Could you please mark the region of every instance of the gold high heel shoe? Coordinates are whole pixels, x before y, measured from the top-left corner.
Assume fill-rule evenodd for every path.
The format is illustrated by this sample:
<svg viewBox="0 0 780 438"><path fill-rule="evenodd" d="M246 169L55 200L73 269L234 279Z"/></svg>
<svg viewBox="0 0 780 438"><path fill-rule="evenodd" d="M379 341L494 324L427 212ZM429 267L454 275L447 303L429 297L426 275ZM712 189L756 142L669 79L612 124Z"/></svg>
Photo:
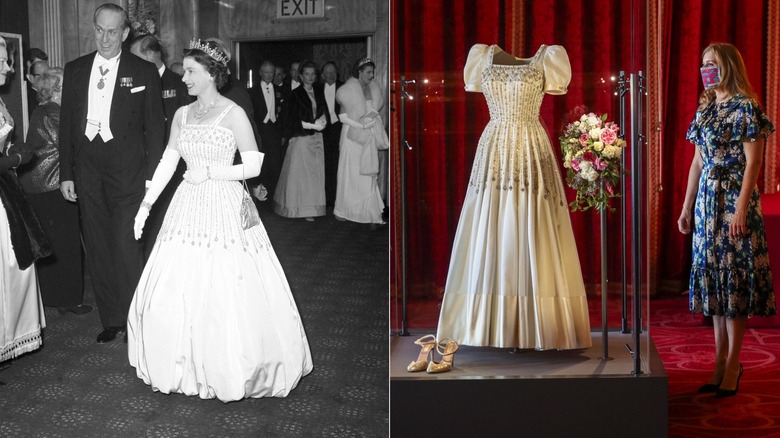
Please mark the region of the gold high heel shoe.
<svg viewBox="0 0 780 438"><path fill-rule="evenodd" d="M434 335L427 335L420 338L414 342L417 345L421 346L421 350L417 359L417 360L411 362L407 367L407 372L417 372L424 371L429 364L428 359L432 354L433 347L437 345L436 340Z"/></svg>
<svg viewBox="0 0 780 438"><path fill-rule="evenodd" d="M449 338L445 338L436 344L437 351L442 355L442 360L439 362L432 361L428 364L427 373L441 373L449 371L454 367L454 353L458 350L459 346L456 341ZM444 350L440 349L444 344Z"/></svg>

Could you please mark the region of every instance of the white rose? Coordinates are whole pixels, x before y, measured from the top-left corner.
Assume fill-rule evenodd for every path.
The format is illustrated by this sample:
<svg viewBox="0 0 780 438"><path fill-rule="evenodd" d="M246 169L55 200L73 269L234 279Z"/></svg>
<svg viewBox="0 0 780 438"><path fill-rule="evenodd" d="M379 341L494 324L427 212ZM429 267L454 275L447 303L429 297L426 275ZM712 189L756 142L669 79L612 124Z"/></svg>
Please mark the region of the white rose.
<svg viewBox="0 0 780 438"><path fill-rule="evenodd" d="M583 174L588 172L592 170L592 165L590 162L586 161L582 161L579 166L580 170L580 173Z"/></svg>
<svg viewBox="0 0 780 438"><path fill-rule="evenodd" d="M587 174L585 177L588 181L592 182L596 180L598 177L598 172L597 172L593 169L591 169Z"/></svg>
<svg viewBox="0 0 780 438"><path fill-rule="evenodd" d="M604 147L604 144L600 141L597 141L593 142L593 147L596 151L601 152Z"/></svg>
<svg viewBox="0 0 780 438"><path fill-rule="evenodd" d="M589 124L592 126L599 126L601 122L600 118L599 118L595 116L588 116L587 119L588 124Z"/></svg>
<svg viewBox="0 0 780 438"><path fill-rule="evenodd" d="M580 125L580 121L575 121L574 124L574 126L578 126Z"/></svg>
<svg viewBox="0 0 780 438"><path fill-rule="evenodd" d="M594 128L590 130L589 134L592 140L598 140L602 131L602 129L600 128Z"/></svg>

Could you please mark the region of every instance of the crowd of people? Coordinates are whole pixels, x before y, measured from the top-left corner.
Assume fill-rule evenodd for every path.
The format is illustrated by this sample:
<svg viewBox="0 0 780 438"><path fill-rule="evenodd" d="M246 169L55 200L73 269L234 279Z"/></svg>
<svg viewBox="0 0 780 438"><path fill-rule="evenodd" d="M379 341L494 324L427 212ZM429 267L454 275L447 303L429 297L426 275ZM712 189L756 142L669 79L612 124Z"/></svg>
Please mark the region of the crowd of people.
<svg viewBox="0 0 780 438"><path fill-rule="evenodd" d="M384 223L383 216L385 205L378 187L379 164L377 152L388 148L389 144L380 113L384 104L378 85L373 81L375 64L370 58L362 58L353 65L353 77L342 83L338 76L338 66L331 60L320 67L311 61L292 62L288 78L283 69L270 60L264 60L259 68L260 82L248 90L253 104L254 118L265 160L262 172L253 188L253 193L260 201L271 200L275 213L288 218L305 218L308 222L326 214L328 207L332 207L336 219L371 224L372 228Z"/></svg>
<svg viewBox="0 0 780 438"><path fill-rule="evenodd" d="M260 85L248 89L230 74L231 52L220 39L193 40L181 59L166 66L163 47L153 35L130 37L130 24L125 10L110 2L96 8L93 19L96 51L52 69L43 50L30 49L25 67L32 113L26 140L11 142L15 122L0 100L0 286L6 319L1 326L0 362L39 348L45 321L43 305L79 314L93 310L83 302L83 261L89 275L102 327L96 342L105 344L122 335L137 375L156 390L230 401L249 397L286 396L313 367L308 342L287 281L261 221L247 222L243 206L250 197L240 181L249 181L256 199L267 200L279 216L311 219L325 215L330 204L337 219L381 225L384 204L377 187L377 153L389 145L379 112L384 102L373 79L375 64L367 57L355 63L354 78L339 82L336 63L328 62L320 68L310 60L291 64L288 79L283 68L268 60L262 62ZM12 48L0 37L0 88L14 71ZM248 336L225 344L238 323Z"/></svg>

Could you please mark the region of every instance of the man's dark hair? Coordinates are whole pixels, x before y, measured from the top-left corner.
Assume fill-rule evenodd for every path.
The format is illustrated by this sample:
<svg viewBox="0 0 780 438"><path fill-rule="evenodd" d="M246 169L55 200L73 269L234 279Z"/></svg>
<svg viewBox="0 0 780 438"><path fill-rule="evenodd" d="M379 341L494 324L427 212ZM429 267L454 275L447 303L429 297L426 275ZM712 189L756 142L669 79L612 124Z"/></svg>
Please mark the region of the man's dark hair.
<svg viewBox="0 0 780 438"><path fill-rule="evenodd" d="M27 74L31 73L31 68L36 60L44 61L48 61L49 57L44 51L38 48L30 48L25 54L25 66Z"/></svg>
<svg viewBox="0 0 780 438"><path fill-rule="evenodd" d="M37 59L37 60L48 61L49 59L48 55L42 50L38 48L30 48L25 55L26 61L31 62Z"/></svg>
<svg viewBox="0 0 780 438"><path fill-rule="evenodd" d="M164 51L158 39L151 35L144 35L136 38L131 42L130 47L135 44L139 44L139 51L142 53L146 53L151 52L156 53L160 55L161 59L164 58Z"/></svg>
<svg viewBox="0 0 780 438"><path fill-rule="evenodd" d="M112 3L105 3L96 8L93 17L93 24L96 24L97 17L101 11L105 10L113 12L122 14L123 18L121 25L121 29L128 29L132 26L127 13L121 6Z"/></svg>

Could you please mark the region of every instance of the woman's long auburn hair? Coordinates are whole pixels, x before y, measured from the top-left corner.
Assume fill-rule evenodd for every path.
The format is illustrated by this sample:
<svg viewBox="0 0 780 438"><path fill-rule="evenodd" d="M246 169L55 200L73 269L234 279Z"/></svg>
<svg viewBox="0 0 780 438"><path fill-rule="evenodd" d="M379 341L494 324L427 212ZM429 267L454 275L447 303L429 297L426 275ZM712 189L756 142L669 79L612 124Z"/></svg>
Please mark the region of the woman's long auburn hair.
<svg viewBox="0 0 780 438"><path fill-rule="evenodd" d="M747 74L746 68L742 57L739 51L734 45L727 43L712 43L703 50L702 57L710 51L714 52L720 68L721 77L720 88L732 95L742 94L758 102L758 97L750 83ZM699 109L702 109L715 99L715 90L706 90L699 96Z"/></svg>

